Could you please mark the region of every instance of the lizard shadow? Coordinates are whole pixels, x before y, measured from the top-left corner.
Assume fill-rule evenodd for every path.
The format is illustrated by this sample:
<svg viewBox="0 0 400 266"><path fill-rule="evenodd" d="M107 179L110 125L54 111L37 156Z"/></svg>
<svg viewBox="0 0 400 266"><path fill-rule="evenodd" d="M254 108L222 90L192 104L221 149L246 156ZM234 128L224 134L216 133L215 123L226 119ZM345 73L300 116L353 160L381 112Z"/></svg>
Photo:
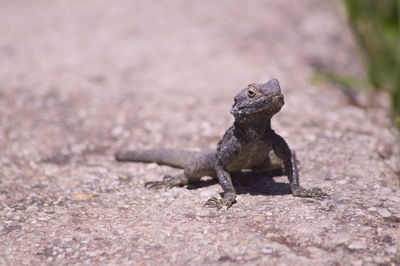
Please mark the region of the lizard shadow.
<svg viewBox="0 0 400 266"><path fill-rule="evenodd" d="M291 194L291 191L289 183L275 182L274 177L280 176L282 175L261 175L255 174L251 172L240 172L240 173L232 175L232 181L236 190L237 194L263 195L287 195ZM192 190L214 185L218 183L218 181L215 177L211 179L203 180L197 183L188 185L186 189Z"/></svg>
<svg viewBox="0 0 400 266"><path fill-rule="evenodd" d="M290 195L291 191L289 183L277 182L273 178L282 175L259 175L249 172L242 172L233 176L233 182L237 192L237 194L263 195Z"/></svg>

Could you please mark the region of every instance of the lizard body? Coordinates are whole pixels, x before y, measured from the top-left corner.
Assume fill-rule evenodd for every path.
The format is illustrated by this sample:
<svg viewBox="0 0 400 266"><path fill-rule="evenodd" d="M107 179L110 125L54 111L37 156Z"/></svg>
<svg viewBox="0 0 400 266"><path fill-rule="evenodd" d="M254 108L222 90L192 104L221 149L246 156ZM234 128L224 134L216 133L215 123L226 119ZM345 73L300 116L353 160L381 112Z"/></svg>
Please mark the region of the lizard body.
<svg viewBox="0 0 400 266"><path fill-rule="evenodd" d="M185 169L183 173L176 176L165 176L163 181L146 182L146 187L155 188L179 186L197 182L204 176L217 177L224 191L223 199L212 198L207 201L205 205L219 209L223 206L229 207L235 202L236 192L232 182L231 175L245 169L260 173L276 172L288 175L292 196L321 198L328 196L318 188L306 189L300 186L295 156L283 138L274 132L271 127L271 118L279 112L284 103L284 99L277 79L273 79L264 84L250 84L247 88L243 89L235 96L233 106L230 112L235 117L234 124L225 133L223 137L218 143L216 151L198 153L187 151L178 151L166 149L120 151L115 154L116 161L125 161L155 162Z"/></svg>

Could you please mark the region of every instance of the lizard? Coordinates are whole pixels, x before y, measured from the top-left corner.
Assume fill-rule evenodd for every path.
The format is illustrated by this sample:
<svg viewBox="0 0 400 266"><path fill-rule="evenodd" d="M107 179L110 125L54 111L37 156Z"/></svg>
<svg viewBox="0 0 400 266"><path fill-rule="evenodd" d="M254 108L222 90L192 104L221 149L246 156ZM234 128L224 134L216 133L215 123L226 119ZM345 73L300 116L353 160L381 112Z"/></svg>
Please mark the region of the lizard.
<svg viewBox="0 0 400 266"><path fill-rule="evenodd" d="M258 84L253 82L239 92L234 98L234 103L230 112L234 117L234 123L225 133L214 151L196 152L192 151L165 149L135 150L121 150L116 152L114 157L118 161L154 162L184 169L182 174L174 176L166 175L162 181L152 181L145 184L147 188L154 189L179 186L199 182L202 177L207 176L217 178L224 192L222 198L211 197L203 206L220 209L225 205L227 209L234 203L237 195L230 176L243 170L249 170L255 173L279 173L278 175L287 175L292 195L296 197L303 197L324 198L329 196L319 188L307 189L299 185L299 177L295 153L289 147L286 141L271 128L271 118L280 111L284 103L284 97L281 92L280 84L277 79L272 79L265 83Z"/></svg>

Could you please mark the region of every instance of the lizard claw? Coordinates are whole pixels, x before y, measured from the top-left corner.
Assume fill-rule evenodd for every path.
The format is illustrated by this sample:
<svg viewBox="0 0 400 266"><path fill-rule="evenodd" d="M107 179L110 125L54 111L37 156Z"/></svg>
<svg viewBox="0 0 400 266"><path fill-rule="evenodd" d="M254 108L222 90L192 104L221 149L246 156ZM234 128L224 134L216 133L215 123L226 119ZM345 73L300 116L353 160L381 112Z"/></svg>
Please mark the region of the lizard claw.
<svg viewBox="0 0 400 266"><path fill-rule="evenodd" d="M203 205L204 207L215 208L218 210L220 210L221 209L223 205L222 204L222 200L218 199L214 197L211 198Z"/></svg>
<svg viewBox="0 0 400 266"><path fill-rule="evenodd" d="M176 179L176 177L170 175L166 175L163 177L163 181L162 182L166 184L173 183Z"/></svg>
<svg viewBox="0 0 400 266"><path fill-rule="evenodd" d="M144 186L146 187L144 188L158 190L166 187L166 184L162 181L149 181L151 182L146 182Z"/></svg>
<svg viewBox="0 0 400 266"><path fill-rule="evenodd" d="M154 189L171 188L176 186L180 186L184 184L185 179L183 179L178 176L165 175L162 181L153 181L147 182L145 183L145 187L149 189Z"/></svg>
<svg viewBox="0 0 400 266"><path fill-rule="evenodd" d="M229 196L221 199L218 199L214 197L211 198L203 205L204 207L215 208L218 210L222 209L223 206L226 206L228 210L229 209L235 201L235 197L233 196Z"/></svg>
<svg viewBox="0 0 400 266"><path fill-rule="evenodd" d="M322 199L327 198L330 196L328 194L324 193L321 189L316 187L311 189L306 189L302 187L299 185L293 185L292 184L291 189L293 196L298 197L306 197L317 198Z"/></svg>

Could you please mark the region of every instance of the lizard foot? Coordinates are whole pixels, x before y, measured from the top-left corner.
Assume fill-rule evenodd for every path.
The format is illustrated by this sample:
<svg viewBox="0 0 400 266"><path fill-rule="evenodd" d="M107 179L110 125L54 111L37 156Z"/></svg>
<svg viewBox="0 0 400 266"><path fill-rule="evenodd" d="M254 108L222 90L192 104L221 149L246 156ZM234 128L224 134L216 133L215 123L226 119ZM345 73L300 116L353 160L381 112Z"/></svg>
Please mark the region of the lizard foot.
<svg viewBox="0 0 400 266"><path fill-rule="evenodd" d="M185 179L181 176L173 176L167 175L165 176L164 176L162 181L153 181L147 182L145 183L145 187L149 189L156 189L154 190L165 188L169 188L186 184L185 181Z"/></svg>
<svg viewBox="0 0 400 266"><path fill-rule="evenodd" d="M159 189L165 188L167 187L165 183L162 181L149 181L151 182L146 182L144 186L148 189L158 190Z"/></svg>
<svg viewBox="0 0 400 266"><path fill-rule="evenodd" d="M307 188L302 187L299 185L292 185L291 188L292 193L294 197L306 197L317 198L321 199L329 197L329 195L325 193L319 188L305 189Z"/></svg>
<svg viewBox="0 0 400 266"><path fill-rule="evenodd" d="M218 210L222 209L223 206L226 206L228 210L229 209L235 201L235 195L227 195L223 197L225 198L219 199L218 199L214 197L211 198L203 205L204 207L215 208Z"/></svg>

